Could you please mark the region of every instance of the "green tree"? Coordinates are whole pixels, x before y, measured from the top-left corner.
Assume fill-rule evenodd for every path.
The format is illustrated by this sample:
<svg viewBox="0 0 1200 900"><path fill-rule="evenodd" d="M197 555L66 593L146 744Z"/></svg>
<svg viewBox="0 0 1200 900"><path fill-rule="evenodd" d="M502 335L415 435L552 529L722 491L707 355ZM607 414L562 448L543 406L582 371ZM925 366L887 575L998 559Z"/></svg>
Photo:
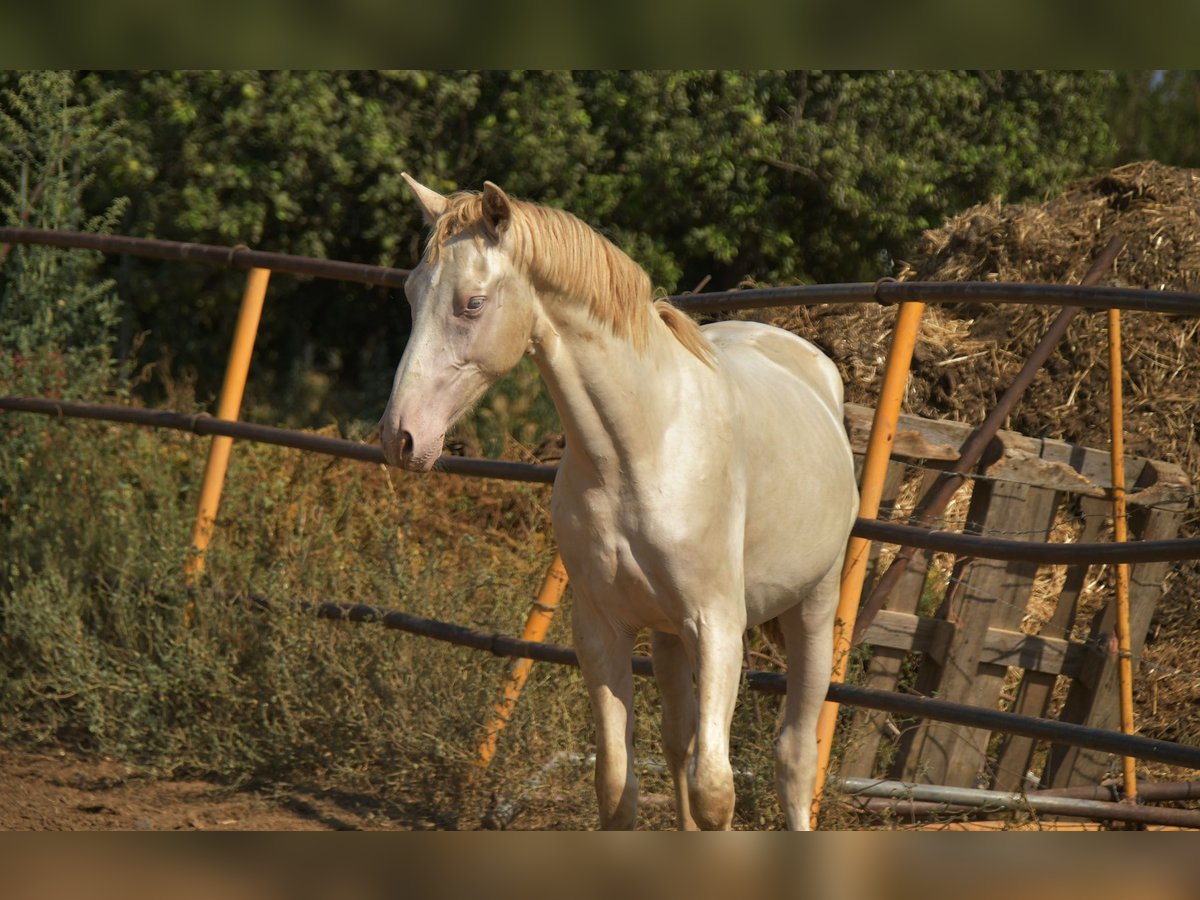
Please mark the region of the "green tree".
<svg viewBox="0 0 1200 900"><path fill-rule="evenodd" d="M113 350L120 304L111 281L102 278L100 254L47 247L0 244L0 393L7 394L95 399L118 386ZM91 163L121 139L105 114L111 95L100 94L95 105L80 103L77 83L71 74L46 71L13 76L0 83L0 221L6 225L105 232L120 215L121 203L116 201L97 216L87 214L82 196L94 177ZM50 425L46 419L13 414L0 418L0 532L23 510L30 469L44 450L43 433Z"/></svg>
<svg viewBox="0 0 1200 900"><path fill-rule="evenodd" d="M402 72L103 73L84 82L93 93L120 91L113 113L130 137L110 158L95 200L126 193L133 199L124 228L140 235L229 244L403 266L418 258L424 229L399 175L406 170L440 190L480 187L489 178L522 197L570 209L620 243L667 291L733 286L744 281L877 279L919 234L964 207L998 193L1010 200L1045 194L1108 161L1114 148L1105 119L1115 78L1105 73L1024 72ZM294 398L298 379L315 365L352 389L366 391L361 410L378 405L407 334L407 308L398 292L279 278L271 287L252 383ZM216 391L242 276L213 270L128 261L113 270L132 303L133 329L151 329L150 353L165 345L205 373L201 391Z"/></svg>
<svg viewBox="0 0 1200 900"><path fill-rule="evenodd" d="M1170 165L1200 168L1200 71L1155 70L1118 73L1111 114L1114 136L1119 145L1117 160L1122 163L1143 160L1155 160Z"/></svg>
<svg viewBox="0 0 1200 900"><path fill-rule="evenodd" d="M1054 191L1068 179L1105 162L1112 150L1103 116L1110 75L1073 73L837 72L588 73L592 117L604 130L604 144L613 154L616 225L631 232L634 245L648 245L659 276L673 289L687 289L708 274L719 287L750 277L764 281L800 278L829 282L886 275L881 258L900 254L918 234L963 208L998 192L1013 200Z"/></svg>
<svg viewBox="0 0 1200 900"><path fill-rule="evenodd" d="M111 281L102 278L100 254L49 247L0 245L0 390L80 397L112 387L113 359L111 353L120 306ZM0 86L0 216L7 225L100 232L109 230L122 213L123 202L115 199L96 216L85 211L84 194L94 180L93 160L107 154L120 140L117 130L105 120L114 95L106 92L83 104L74 77L65 72L25 73Z"/></svg>
<svg viewBox="0 0 1200 900"><path fill-rule="evenodd" d="M92 90L119 90L118 112L131 138L107 163L107 179L100 188L132 197L125 228L138 236L249 246L277 251L400 266L411 265L421 251L420 217L407 198L400 171L417 160L430 160L420 168L445 170L438 159L450 159L466 138L463 116L476 102L478 76L414 72L350 73L326 72L126 72L98 74ZM274 278L255 353L252 387L287 395L313 366L339 373L350 383L386 385L407 331L407 310L399 293L325 281L302 281ZM182 365L199 369L201 393L216 393L244 276L220 270L129 259L112 268L130 299L135 330L148 329L147 355L174 352Z"/></svg>

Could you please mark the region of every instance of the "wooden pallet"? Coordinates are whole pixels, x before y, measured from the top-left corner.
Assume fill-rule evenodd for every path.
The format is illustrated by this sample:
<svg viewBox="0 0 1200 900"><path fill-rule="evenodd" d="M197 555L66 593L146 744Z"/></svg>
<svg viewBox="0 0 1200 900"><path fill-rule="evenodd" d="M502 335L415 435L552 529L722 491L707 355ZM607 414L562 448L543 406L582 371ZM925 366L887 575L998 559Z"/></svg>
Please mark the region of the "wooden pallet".
<svg viewBox="0 0 1200 900"><path fill-rule="evenodd" d="M1047 715L1059 678L1070 682L1060 719L1101 728L1117 728L1116 652L1111 598L1087 623L1078 622L1078 604L1090 567L1070 567L1042 634L1026 634L1022 627L1038 570L1036 564L962 558L950 560L950 588L935 591L927 557L921 554L905 573L862 640L870 654L857 678L868 687L886 690L904 689L945 700L1039 716ZM889 777L925 783L1019 791L1030 774L1042 788L1097 783L1113 764L1107 755L1065 747L1040 748L1033 740L933 722L905 722L876 711L848 711L849 737L838 768L844 776ZM1081 542L1102 540L1109 527L1111 470L1108 452L1001 431L977 468L967 515L969 532L1043 543L1062 516L1072 509L1084 514ZM1170 463L1128 456L1126 463L1131 540L1175 537L1193 489L1182 469ZM971 426L902 415L885 488L884 510L889 510L906 483L920 478L920 495L930 488L940 468L954 462ZM1131 629L1135 657L1140 652L1170 564L1152 563L1131 566ZM849 405L846 421L856 455L865 449L872 411ZM1087 627L1086 640L1067 640L1074 627ZM1001 689L1013 686L1014 668L1019 675L1014 694ZM869 576L863 595L868 595L874 579Z"/></svg>

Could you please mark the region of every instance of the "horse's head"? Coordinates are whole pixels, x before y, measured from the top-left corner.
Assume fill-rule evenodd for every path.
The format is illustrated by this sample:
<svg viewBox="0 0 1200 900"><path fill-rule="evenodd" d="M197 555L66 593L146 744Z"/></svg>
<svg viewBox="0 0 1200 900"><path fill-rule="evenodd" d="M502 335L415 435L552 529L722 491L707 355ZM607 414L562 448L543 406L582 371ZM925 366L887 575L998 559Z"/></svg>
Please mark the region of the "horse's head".
<svg viewBox="0 0 1200 900"><path fill-rule="evenodd" d="M392 391L379 426L384 453L390 464L427 472L439 457L448 428L478 401L488 387L515 366L530 345L534 297L529 281L515 268L505 247L513 210L508 196L489 181L481 194L460 194L446 197L403 175L434 231L425 255L404 286L412 311L412 331L395 376Z"/></svg>

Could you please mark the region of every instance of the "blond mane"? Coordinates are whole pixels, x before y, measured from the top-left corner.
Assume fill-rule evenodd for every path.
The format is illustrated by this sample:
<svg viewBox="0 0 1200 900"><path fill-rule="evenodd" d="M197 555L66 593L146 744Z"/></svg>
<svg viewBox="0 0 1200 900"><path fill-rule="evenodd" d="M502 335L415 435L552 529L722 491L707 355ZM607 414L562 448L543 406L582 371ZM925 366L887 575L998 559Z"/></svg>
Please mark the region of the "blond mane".
<svg viewBox="0 0 1200 900"><path fill-rule="evenodd" d="M559 210L509 198L513 216L506 227L514 261L540 289L583 299L593 317L609 325L615 335L626 337L639 349L646 345L656 315L686 349L708 365L713 365L713 347L694 320L665 300L654 300L651 282L646 272L621 250L575 216ZM445 242L458 235L466 234L478 241L495 242L501 237L492 230L483 214L482 194L462 191L447 197L447 208L434 225L426 252L431 261L436 261Z"/></svg>

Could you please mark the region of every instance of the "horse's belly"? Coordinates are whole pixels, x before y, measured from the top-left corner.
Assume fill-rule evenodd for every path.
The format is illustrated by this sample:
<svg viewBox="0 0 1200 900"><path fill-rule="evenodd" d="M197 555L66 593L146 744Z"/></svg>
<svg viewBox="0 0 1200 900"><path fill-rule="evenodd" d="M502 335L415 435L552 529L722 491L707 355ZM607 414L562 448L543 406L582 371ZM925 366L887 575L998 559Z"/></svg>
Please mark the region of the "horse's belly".
<svg viewBox="0 0 1200 900"><path fill-rule="evenodd" d="M758 624L776 616L805 598L841 561L857 505L857 494L849 451L843 464L832 463L827 472L795 472L782 467L762 470L789 473L781 478L765 478L757 490L750 486L745 529L744 574L748 625Z"/></svg>

